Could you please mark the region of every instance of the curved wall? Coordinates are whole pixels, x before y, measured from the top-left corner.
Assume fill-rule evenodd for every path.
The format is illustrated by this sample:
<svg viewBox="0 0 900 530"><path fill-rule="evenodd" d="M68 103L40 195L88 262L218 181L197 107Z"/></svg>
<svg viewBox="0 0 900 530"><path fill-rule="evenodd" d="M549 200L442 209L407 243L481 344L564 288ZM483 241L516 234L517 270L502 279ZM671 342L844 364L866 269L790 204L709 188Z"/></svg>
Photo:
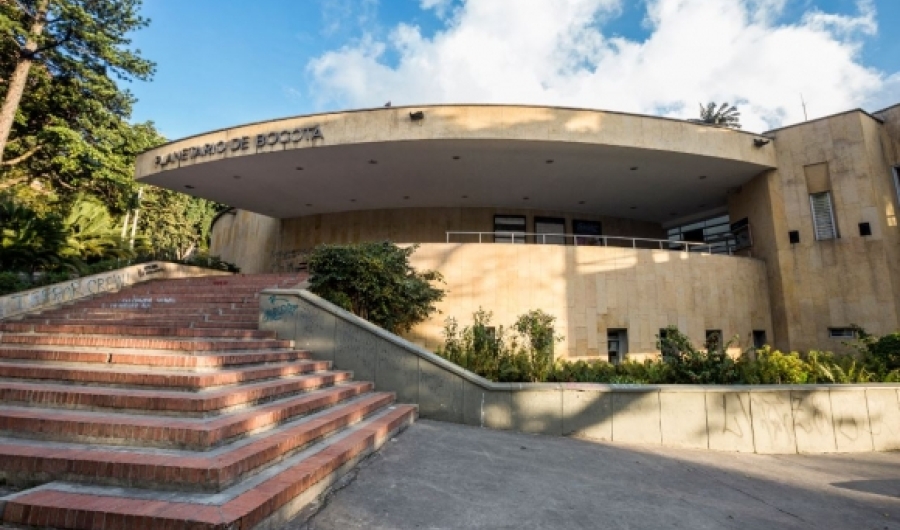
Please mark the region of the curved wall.
<svg viewBox="0 0 900 530"><path fill-rule="evenodd" d="M515 322L516 317L532 309L541 309L557 317L557 328L565 338L557 347L557 357L605 357L607 350L607 329L627 329L629 358L638 359L657 355L656 336L661 328L675 324L698 345L704 344L707 330L721 330L726 340L737 335L740 341L734 347L748 347L753 330L765 331L770 341L773 334L765 266L762 261L749 258L629 248L493 244L422 244L411 259L416 269L436 269L444 276L446 297L438 306L441 312L412 330L407 338L430 349L440 345L445 318L455 317L461 326L471 323L471 315L480 308L493 312L493 323L507 327Z"/></svg>
<svg viewBox="0 0 900 530"><path fill-rule="evenodd" d="M637 359L656 354L656 336L661 328L675 324L699 345L705 341L706 330L721 330L726 339L738 335L740 348L748 345L752 330L763 330L770 341L773 337L765 264L756 259L636 248L484 243L444 243L446 230L491 231L494 209L410 209L321 215L281 221L243 211L220 220L214 228L211 252L237 264L244 273L268 272L278 265L290 265L293 251L310 249L317 244L389 239L402 243L421 243L411 261L417 269L436 269L445 277L447 296L439 306L441 312L409 333L409 339L432 349L441 344L444 319L454 317L464 326L479 307L493 312L495 324L508 326L529 309L542 309L558 318L558 328L565 339L557 348L558 355L569 357L595 357L607 354L607 329L626 329L630 356ZM603 224L605 234L661 238L663 230L657 225L596 216ZM506 214L524 214L531 230L534 215L566 215L532 210L502 211Z"/></svg>
<svg viewBox="0 0 900 530"><path fill-rule="evenodd" d="M315 215L280 220L241 210L235 215L226 214L213 226L211 253L238 265L244 273L260 273L289 268L296 253L307 252L319 245L388 240L400 243L441 243L447 241L447 232L492 232L494 215L524 215L528 232L534 231L535 217L552 217L565 219L567 233L572 233L572 220L600 221L604 235L656 239L665 239L665 231L656 223L586 214L530 209L468 208L407 208L397 209L354 211ZM452 235L450 242L478 242L478 235ZM630 243L610 240L610 245L625 245ZM484 241L492 241L491 236L484 236Z"/></svg>
<svg viewBox="0 0 900 530"><path fill-rule="evenodd" d="M774 149L769 146L758 148L750 141L756 134L659 117L589 109L512 105L424 105L413 107L377 108L294 117L249 124L211 132L175 141L139 154L136 165L136 179L143 179L159 173L227 159L322 146L426 140L471 139L495 139L583 143L667 151L733 160L768 167L776 167ZM267 143L266 138L281 131L304 131L316 127L323 133L321 138L309 133L297 141ZM424 111L424 121L410 120L410 111ZM263 135L262 145L257 144L257 135ZM201 149L207 145L213 146L212 152ZM222 141L223 149L214 149Z"/></svg>

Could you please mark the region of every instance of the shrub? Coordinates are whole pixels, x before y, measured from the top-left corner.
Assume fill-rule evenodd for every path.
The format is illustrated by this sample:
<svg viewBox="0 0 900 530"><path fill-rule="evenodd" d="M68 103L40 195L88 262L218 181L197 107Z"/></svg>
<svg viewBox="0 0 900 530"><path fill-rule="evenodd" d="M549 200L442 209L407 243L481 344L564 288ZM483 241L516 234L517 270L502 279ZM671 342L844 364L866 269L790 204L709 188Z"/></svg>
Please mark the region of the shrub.
<svg viewBox="0 0 900 530"><path fill-rule="evenodd" d="M874 370L880 373L888 373L896 370L900 370L900 333L892 333L881 337L867 345L868 355L867 360Z"/></svg>
<svg viewBox="0 0 900 530"><path fill-rule="evenodd" d="M745 355L741 360L739 369L742 382L748 384L800 384L807 383L809 376L809 365L802 360L797 352L786 354L767 346L756 352L756 359L751 359Z"/></svg>
<svg viewBox="0 0 900 530"><path fill-rule="evenodd" d="M657 336L657 346L663 354L663 361L668 367L667 376L670 383L697 384L729 384L739 382L740 375L735 361L726 353L726 349L731 346L732 340L725 344L720 344L716 341L712 341L705 350L697 350L688 338L675 325L666 328L664 337Z"/></svg>
<svg viewBox="0 0 900 530"><path fill-rule="evenodd" d="M0 295L8 294L28 289L30 287L30 283L22 279L18 273L12 272L0 272Z"/></svg>
<svg viewBox="0 0 900 530"><path fill-rule="evenodd" d="M200 267L217 270L221 270L234 273L239 273L241 269L234 264L223 260L219 257L210 255L206 253L196 253L178 262L187 265Z"/></svg>
<svg viewBox="0 0 900 530"><path fill-rule="evenodd" d="M310 255L310 290L337 305L393 333L409 331L414 325L427 319L429 315L437 311L435 304L443 298L444 291L430 284L443 279L437 271L416 272L409 263L409 258L418 246L401 248L389 242L378 242L347 245L326 245L316 248Z"/></svg>
<svg viewBox="0 0 900 530"><path fill-rule="evenodd" d="M503 326L495 327L491 325L492 313L480 309L473 314L473 324L460 330L455 318L447 318L444 333L445 340L443 346L438 349L437 354L464 368L493 381L502 382L543 382L551 379L555 371L553 352L554 344L563 339L555 335L554 325L555 318L537 309L520 316L512 328L517 334L509 334Z"/></svg>

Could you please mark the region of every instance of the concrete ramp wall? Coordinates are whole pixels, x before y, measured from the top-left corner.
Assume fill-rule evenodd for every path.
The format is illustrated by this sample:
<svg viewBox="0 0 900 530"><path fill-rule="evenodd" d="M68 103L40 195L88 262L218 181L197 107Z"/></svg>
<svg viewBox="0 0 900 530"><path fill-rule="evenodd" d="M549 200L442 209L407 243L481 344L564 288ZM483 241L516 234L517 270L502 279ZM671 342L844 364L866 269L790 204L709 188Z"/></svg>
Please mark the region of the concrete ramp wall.
<svg viewBox="0 0 900 530"><path fill-rule="evenodd" d="M228 272L167 262L153 261L67 281L7 295L0 297L0 319L20 316L29 313L48 309L96 295L116 292L126 287L149 280L170 279L218 275L232 275Z"/></svg>
<svg viewBox="0 0 900 530"><path fill-rule="evenodd" d="M418 403L421 417L485 427L543 434L585 437L598 440L714 450L765 453L814 453L883 451L900 450L900 385L706 386L672 385L518 384L490 382L339 308L309 292L301 290L265 290L260 297L260 328L277 331L279 338L296 340L297 347L309 350L318 358L332 360L338 369L354 371L354 379L374 381L377 390L396 392L399 403Z"/></svg>

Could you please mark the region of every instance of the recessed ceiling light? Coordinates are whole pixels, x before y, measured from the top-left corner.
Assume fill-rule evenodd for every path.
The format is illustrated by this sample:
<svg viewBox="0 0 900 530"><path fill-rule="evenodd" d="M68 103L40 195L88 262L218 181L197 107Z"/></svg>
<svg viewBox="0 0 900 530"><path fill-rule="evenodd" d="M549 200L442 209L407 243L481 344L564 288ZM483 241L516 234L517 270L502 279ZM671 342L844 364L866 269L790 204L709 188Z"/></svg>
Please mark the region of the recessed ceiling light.
<svg viewBox="0 0 900 530"><path fill-rule="evenodd" d="M453 158L453 160L460 160L461 157L459 155L455 155L451 158Z"/></svg>
<svg viewBox="0 0 900 530"><path fill-rule="evenodd" d="M190 189L195 189L195 187L191 185L185 185L185 188Z"/></svg>
<svg viewBox="0 0 900 530"><path fill-rule="evenodd" d="M636 166L632 167L629 169L632 171L638 170L638 167Z"/></svg>
<svg viewBox="0 0 900 530"><path fill-rule="evenodd" d="M703 180L707 178L707 176L706 175L702 175L697 177L699 178L697 179Z"/></svg>
<svg viewBox="0 0 900 530"><path fill-rule="evenodd" d="M370 161L369 159L369 164L370 164L374 165L378 163L377 160L373 159L371 159Z"/></svg>

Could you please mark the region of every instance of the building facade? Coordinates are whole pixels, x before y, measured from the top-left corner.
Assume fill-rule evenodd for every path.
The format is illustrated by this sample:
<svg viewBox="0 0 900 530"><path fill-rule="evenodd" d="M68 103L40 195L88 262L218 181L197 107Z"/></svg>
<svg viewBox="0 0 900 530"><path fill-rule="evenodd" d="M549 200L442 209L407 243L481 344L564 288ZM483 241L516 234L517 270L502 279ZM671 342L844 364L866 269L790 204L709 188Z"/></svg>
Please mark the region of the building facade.
<svg viewBox="0 0 900 530"><path fill-rule="evenodd" d="M895 213L900 206L900 105L872 114L856 110L759 134L671 119L593 110L526 106L446 105L386 108L297 117L237 127L177 141L140 155L136 179L234 206L214 222L211 251L251 273L301 268L309 251L321 244L381 240L420 245L413 257L415 266L439 270L445 277L447 295L437 315L411 332L410 339L433 348L440 342L444 318L455 317L464 325L479 307L492 311L497 325L509 325L526 310L540 308L556 316L565 339L558 352L570 358L638 359L657 354L656 338L662 328L675 324L699 344L712 335L737 339L736 348L767 343L784 350L843 349L856 324L878 335L900 329L900 234Z"/></svg>

